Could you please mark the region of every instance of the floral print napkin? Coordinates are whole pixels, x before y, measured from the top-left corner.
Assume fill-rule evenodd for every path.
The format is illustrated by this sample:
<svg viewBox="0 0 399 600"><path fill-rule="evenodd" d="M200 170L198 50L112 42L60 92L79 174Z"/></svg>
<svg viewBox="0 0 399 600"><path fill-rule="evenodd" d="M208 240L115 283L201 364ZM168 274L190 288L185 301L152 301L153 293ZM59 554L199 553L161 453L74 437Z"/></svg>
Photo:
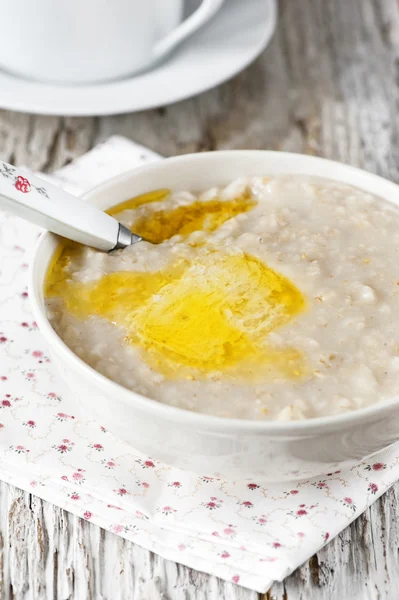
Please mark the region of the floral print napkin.
<svg viewBox="0 0 399 600"><path fill-rule="evenodd" d="M399 478L399 445L395 445L372 459L361 463L349 470L330 473L321 478L290 484L263 485L259 482L231 482L213 479L204 473L197 476L159 463L150 457L143 456L108 432L104 426L80 415L79 403L84 403L84 398L72 398L54 370L45 344L31 314L27 289L27 270L33 246L39 234L38 228L0 212L0 477L116 534L124 537L169 559L264 593L275 580L281 580L341 531ZM159 156L123 138L114 137L50 177L73 192L80 192L111 176L150 160L159 160Z"/></svg>

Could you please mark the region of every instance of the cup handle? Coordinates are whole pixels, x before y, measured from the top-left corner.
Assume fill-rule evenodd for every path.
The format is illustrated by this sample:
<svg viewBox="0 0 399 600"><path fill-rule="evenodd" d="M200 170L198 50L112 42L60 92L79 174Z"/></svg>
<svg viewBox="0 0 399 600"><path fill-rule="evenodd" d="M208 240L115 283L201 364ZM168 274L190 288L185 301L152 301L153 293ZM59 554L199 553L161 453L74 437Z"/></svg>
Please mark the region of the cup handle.
<svg viewBox="0 0 399 600"><path fill-rule="evenodd" d="M155 58L160 59L167 55L172 50L184 40L195 32L213 17L218 11L224 2L224 0L203 0L202 3L194 13L179 25L161 41L157 43L154 49Z"/></svg>

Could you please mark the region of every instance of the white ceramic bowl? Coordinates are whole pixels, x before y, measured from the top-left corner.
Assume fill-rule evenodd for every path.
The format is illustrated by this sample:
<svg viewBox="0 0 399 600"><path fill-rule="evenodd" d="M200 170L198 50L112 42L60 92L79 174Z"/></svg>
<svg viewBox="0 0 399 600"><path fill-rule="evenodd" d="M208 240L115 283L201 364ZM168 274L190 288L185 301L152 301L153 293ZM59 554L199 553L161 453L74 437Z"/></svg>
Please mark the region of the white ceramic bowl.
<svg viewBox="0 0 399 600"><path fill-rule="evenodd" d="M235 479L250 479L274 481L306 478L347 466L388 446L399 438L399 398L344 415L294 422L262 422L220 418L195 413L161 404L121 387L95 371L76 356L55 333L47 318L43 298L43 284L46 271L58 243L56 235L44 233L36 249L30 275L30 295L36 321L49 346L54 362L80 404L85 406L88 412L117 436L131 444L134 448L162 462L204 475ZM190 155L162 160L114 178L86 195L86 200L104 209L152 189L161 188L199 190L230 182L239 176L274 175L287 173L320 176L352 185L399 205L399 187L391 182L355 168L315 157L269 151L224 151Z"/></svg>

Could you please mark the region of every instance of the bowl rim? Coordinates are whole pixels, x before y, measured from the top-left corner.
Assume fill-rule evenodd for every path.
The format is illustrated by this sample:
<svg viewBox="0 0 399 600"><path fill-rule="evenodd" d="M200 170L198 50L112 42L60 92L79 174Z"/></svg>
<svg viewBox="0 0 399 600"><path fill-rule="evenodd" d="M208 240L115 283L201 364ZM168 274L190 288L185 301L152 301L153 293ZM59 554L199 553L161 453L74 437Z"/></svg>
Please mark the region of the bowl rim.
<svg viewBox="0 0 399 600"><path fill-rule="evenodd" d="M43 281L38 277L39 261L45 247L50 241L54 243L60 239L57 235L45 231L41 235L34 249L29 271L29 296L33 313L39 329L49 346L55 346L63 361L93 384L93 391L100 388L110 395L116 396L126 404L135 405L154 417L158 416L176 424L182 424L221 433L250 433L265 434L278 437L285 435L289 437L334 431L338 429L348 429L353 425L382 419L399 406L399 395L347 413L294 421L260 420L220 417L168 405L128 389L106 377L87 364L73 352L57 334L48 320L40 291L43 287ZM399 185L377 175L347 164L315 156L296 153L264 150L223 150L209 152L186 154L155 161L113 177L82 195L83 200L91 201L101 194L139 174L156 169L157 165L166 163L173 166L199 159L211 157L223 160L233 156L263 156L267 159L300 161L305 169L294 174L306 174L306 165L311 163L326 168L337 169L349 178L363 178L364 186L343 182L368 192L368 186L384 188L397 196L399 206ZM382 194L373 192L369 192L391 202ZM339 177L333 180L339 182L344 180ZM321 175L325 180L330 177Z"/></svg>

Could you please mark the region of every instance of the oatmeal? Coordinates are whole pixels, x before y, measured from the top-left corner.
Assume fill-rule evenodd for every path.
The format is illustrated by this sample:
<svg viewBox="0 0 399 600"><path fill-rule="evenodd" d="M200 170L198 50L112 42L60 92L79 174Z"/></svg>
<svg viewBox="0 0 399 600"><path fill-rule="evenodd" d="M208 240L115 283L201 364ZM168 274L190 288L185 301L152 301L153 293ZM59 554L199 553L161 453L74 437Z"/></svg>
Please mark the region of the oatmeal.
<svg viewBox="0 0 399 600"><path fill-rule="evenodd" d="M148 241L108 254L70 243L63 247L49 270L45 292L49 318L55 330L73 351L96 370L125 387L166 404L208 414L246 419L305 419L351 411L391 397L399 392L399 323L395 317L399 307L399 265L396 258L399 239L399 211L390 204L354 188L318 178L288 177L239 179L226 187L195 193L158 190L126 202L108 211Z"/></svg>

